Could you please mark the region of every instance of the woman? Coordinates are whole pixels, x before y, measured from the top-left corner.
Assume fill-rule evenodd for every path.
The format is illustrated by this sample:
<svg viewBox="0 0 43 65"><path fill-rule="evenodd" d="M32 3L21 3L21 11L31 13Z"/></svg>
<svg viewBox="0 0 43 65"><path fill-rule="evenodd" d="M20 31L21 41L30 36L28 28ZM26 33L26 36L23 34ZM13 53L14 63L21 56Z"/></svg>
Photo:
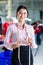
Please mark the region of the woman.
<svg viewBox="0 0 43 65"><path fill-rule="evenodd" d="M9 49L12 48L13 49L12 60L12 65L30 65L28 64L33 65L33 58L31 48L30 49L30 60L29 58L29 46L34 47L35 46L34 35L34 31L32 26L30 25L25 24L24 20L25 22L25 20L28 16L28 11L26 7L24 6L19 6L17 9L16 16L18 20L18 23L10 25L7 31L6 36L4 43L5 47ZM10 39L12 39L12 42L9 44ZM20 51L20 54L17 52ZM19 50L17 49L20 48ZM28 62L30 61L31 63ZM19 58L19 56L20 56L20 57Z"/></svg>

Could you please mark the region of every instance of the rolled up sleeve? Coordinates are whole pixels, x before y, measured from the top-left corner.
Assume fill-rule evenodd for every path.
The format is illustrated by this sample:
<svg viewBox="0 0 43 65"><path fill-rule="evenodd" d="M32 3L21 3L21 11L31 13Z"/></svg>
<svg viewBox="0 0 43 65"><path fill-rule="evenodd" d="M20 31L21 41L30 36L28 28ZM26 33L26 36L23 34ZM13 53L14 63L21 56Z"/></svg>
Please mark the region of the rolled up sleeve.
<svg viewBox="0 0 43 65"><path fill-rule="evenodd" d="M32 48L37 48L38 47L35 41L35 35L34 30L32 25L28 31L29 32L28 35L29 38L32 38L33 42L32 44Z"/></svg>

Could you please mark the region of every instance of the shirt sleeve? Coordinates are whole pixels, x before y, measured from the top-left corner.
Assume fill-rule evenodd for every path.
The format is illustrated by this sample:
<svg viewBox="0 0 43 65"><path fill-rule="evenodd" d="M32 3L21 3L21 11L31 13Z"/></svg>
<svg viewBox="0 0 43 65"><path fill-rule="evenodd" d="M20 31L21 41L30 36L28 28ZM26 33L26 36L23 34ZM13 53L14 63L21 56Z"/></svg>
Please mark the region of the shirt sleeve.
<svg viewBox="0 0 43 65"><path fill-rule="evenodd" d="M33 41L32 46L33 48L37 48L38 47L35 41L35 35L34 30L32 26L31 25L28 31L29 32L28 35L29 38L32 38Z"/></svg>
<svg viewBox="0 0 43 65"><path fill-rule="evenodd" d="M12 44L8 41L10 41L10 37L12 33L12 30L10 25L7 30L4 42L4 47L8 48L7 49L11 50L11 48Z"/></svg>

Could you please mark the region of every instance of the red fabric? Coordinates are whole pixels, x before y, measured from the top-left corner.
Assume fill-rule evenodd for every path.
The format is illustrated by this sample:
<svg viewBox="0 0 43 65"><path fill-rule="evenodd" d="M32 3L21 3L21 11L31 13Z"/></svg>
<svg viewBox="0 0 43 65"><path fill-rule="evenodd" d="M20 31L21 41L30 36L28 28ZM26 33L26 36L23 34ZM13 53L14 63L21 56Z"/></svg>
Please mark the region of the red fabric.
<svg viewBox="0 0 43 65"><path fill-rule="evenodd" d="M12 39L11 38L9 42L10 42L11 45L12 43Z"/></svg>
<svg viewBox="0 0 43 65"><path fill-rule="evenodd" d="M41 33L41 27L40 29L36 29L35 31L36 35L37 33Z"/></svg>
<svg viewBox="0 0 43 65"><path fill-rule="evenodd" d="M42 31L42 27L40 25L38 29L37 26L33 26L36 34L43 32Z"/></svg>
<svg viewBox="0 0 43 65"><path fill-rule="evenodd" d="M8 26L10 25L9 22L5 22L3 25L3 33L5 36Z"/></svg>
<svg viewBox="0 0 43 65"><path fill-rule="evenodd" d="M41 33L42 29L42 27L40 27L37 29L36 27L35 32L36 34Z"/></svg>

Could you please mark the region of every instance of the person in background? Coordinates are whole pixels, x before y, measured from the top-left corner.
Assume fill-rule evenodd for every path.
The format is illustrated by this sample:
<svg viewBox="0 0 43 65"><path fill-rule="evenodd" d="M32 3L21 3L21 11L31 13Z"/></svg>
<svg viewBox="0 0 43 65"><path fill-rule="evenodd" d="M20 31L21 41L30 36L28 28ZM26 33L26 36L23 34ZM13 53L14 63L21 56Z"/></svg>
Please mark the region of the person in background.
<svg viewBox="0 0 43 65"><path fill-rule="evenodd" d="M40 24L42 23L39 21L32 23L35 33L36 39L37 46L38 45L42 44L41 43L41 38L42 30L42 26Z"/></svg>
<svg viewBox="0 0 43 65"><path fill-rule="evenodd" d="M39 21L37 21L36 24L37 25L35 31L36 37L37 45L40 45L41 43L41 37L42 27L40 26L41 22Z"/></svg>
<svg viewBox="0 0 43 65"><path fill-rule="evenodd" d="M34 30L32 26L31 25L27 25L24 20L26 20L24 19L28 17L28 11L26 7L22 5L17 8L16 16L18 20L18 23L13 24L8 27L6 35L4 42L4 46L9 50L12 50L13 51L12 56L12 65L33 65L33 58L31 46L33 48L37 48L37 45L35 43L34 34ZM12 43L11 41L9 45L9 42L11 38L12 39ZM30 54L29 52L30 50ZM30 49L29 50L29 48L30 48Z"/></svg>
<svg viewBox="0 0 43 65"><path fill-rule="evenodd" d="M40 25L41 23L42 22L39 21L35 22L32 24L35 32L35 35L36 43L38 46L37 50L36 48L35 57L37 53L40 45L41 45L41 38L42 30L42 26Z"/></svg>
<svg viewBox="0 0 43 65"><path fill-rule="evenodd" d="M6 32L9 25L9 22L5 22L3 25L3 35L6 35Z"/></svg>
<svg viewBox="0 0 43 65"><path fill-rule="evenodd" d="M7 18L7 20L9 20L4 23L2 28L3 28L2 34L5 35L6 35L6 31L7 31L9 25L13 24L14 22L12 18Z"/></svg>

